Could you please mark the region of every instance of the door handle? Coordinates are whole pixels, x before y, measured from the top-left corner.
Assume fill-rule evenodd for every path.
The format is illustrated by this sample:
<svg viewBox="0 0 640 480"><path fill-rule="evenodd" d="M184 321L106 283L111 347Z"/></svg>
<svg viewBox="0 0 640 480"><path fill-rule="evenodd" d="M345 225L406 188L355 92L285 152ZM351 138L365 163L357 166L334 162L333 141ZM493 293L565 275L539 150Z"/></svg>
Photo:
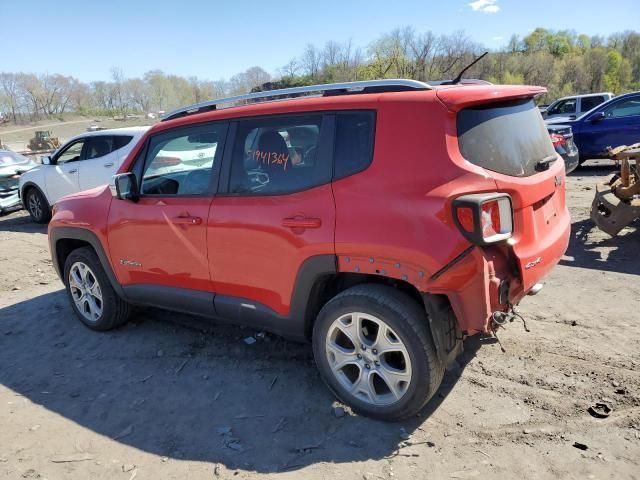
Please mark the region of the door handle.
<svg viewBox="0 0 640 480"><path fill-rule="evenodd" d="M172 223L176 224L185 225L200 225L202 222L202 218L198 217L190 216L178 216L180 217L175 217L172 219Z"/></svg>
<svg viewBox="0 0 640 480"><path fill-rule="evenodd" d="M115 164L112 162L110 162L103 165L105 166L103 167L107 168L111 167Z"/></svg>
<svg viewBox="0 0 640 480"><path fill-rule="evenodd" d="M321 225L321 219L317 218L304 217L300 216L285 218L282 222L282 226L290 228L297 228L301 229L314 228L319 228Z"/></svg>
<svg viewBox="0 0 640 480"><path fill-rule="evenodd" d="M79 170L76 168L70 170L69 169L68 174L73 174L77 172Z"/></svg>

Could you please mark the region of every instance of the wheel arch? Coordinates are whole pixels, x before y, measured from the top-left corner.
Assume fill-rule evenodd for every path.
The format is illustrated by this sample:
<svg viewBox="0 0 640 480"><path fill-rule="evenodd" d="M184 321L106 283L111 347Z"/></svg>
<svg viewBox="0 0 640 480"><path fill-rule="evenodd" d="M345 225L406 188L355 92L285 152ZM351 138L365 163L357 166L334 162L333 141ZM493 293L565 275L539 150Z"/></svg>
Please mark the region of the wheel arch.
<svg viewBox="0 0 640 480"><path fill-rule="evenodd" d="M295 288L299 296L304 291L306 296L302 312L299 306L294 308L296 301L292 302L292 317L304 319L304 336L307 340L311 339L314 323L322 307L330 300L343 291L360 284L372 284L385 285L403 292L412 298L425 311L432 340L440 358L447 363L454 359L461 352L463 336L449 299L446 295L420 292L416 286L407 281L381 275L363 273L341 272L336 269L332 271L326 269L322 270L301 268L297 278L310 283L302 289Z"/></svg>
<svg viewBox="0 0 640 480"><path fill-rule="evenodd" d="M92 248L98 257L101 264L113 288L122 298L126 298L123 290L117 279L107 256L101 242L95 234L89 230L77 227L54 227L49 231L50 245L53 265L62 281L64 282L64 268L65 262L69 254L76 249L88 246Z"/></svg>
<svg viewBox="0 0 640 480"><path fill-rule="evenodd" d="M49 208L51 208L51 204L50 200L42 188L36 183L32 181L27 181L21 187L19 191L21 201L24 207L27 208L25 204L25 196L28 191L32 188L34 188L41 193L47 202Z"/></svg>

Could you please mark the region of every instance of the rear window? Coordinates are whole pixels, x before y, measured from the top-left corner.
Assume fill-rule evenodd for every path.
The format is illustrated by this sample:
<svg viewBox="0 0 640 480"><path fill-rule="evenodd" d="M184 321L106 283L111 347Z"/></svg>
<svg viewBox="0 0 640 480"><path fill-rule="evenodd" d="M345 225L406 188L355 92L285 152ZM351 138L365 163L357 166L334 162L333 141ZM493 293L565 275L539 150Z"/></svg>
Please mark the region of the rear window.
<svg viewBox="0 0 640 480"><path fill-rule="evenodd" d="M531 98L511 102L497 103L464 109L458 113L457 123L459 147L463 157L470 162L486 169L511 176L524 177L537 173L536 166L539 161L551 155L556 155L540 113Z"/></svg>

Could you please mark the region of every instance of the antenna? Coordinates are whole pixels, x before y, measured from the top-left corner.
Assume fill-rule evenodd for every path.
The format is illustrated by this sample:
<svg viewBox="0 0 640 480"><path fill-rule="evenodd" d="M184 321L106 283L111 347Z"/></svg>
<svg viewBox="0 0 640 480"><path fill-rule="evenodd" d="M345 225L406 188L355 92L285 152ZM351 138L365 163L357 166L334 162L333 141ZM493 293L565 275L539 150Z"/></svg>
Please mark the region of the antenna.
<svg viewBox="0 0 640 480"><path fill-rule="evenodd" d="M490 52L486 51L484 53L471 62L471 63L461 70L459 74L454 79L450 81L444 82L440 85L454 85L460 83L461 80L464 73L483 58Z"/></svg>

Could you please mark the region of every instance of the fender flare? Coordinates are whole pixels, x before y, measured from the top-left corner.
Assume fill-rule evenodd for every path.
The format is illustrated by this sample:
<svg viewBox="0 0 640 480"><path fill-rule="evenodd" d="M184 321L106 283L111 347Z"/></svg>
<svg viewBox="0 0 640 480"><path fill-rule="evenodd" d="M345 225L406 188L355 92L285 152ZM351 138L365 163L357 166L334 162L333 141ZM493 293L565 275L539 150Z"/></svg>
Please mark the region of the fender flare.
<svg viewBox="0 0 640 480"><path fill-rule="evenodd" d="M94 249L107 276L112 286L121 298L126 299L126 296L122 287L118 281L112 268L111 264L99 239L93 232L85 228L77 227L52 227L49 232L49 240L53 265L59 277L64 282L63 274L64 265L61 265L58 257L57 246L59 241L69 239L82 241L87 243Z"/></svg>

